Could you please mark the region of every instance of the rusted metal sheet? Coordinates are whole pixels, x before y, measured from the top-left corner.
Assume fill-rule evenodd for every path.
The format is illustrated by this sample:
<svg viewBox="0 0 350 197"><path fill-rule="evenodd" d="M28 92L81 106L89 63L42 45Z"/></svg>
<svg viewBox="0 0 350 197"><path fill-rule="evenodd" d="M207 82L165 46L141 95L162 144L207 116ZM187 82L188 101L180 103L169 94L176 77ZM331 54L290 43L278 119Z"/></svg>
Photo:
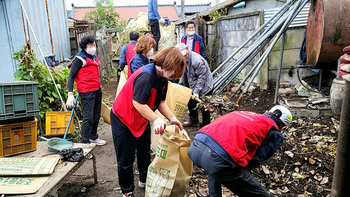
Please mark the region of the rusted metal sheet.
<svg viewBox="0 0 350 197"><path fill-rule="evenodd" d="M307 62L317 68L321 68L332 69L336 68L337 60L342 54L342 49L350 43L350 14L349 10L350 4L350 0L311 0L311 4L308 21L306 40Z"/></svg>

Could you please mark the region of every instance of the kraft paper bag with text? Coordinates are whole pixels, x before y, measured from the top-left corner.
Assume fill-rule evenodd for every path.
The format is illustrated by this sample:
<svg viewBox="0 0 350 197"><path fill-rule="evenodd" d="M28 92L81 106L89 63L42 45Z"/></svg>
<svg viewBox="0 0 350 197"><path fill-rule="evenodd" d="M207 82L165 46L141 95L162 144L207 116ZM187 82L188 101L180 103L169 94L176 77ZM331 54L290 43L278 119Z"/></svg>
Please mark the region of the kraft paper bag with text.
<svg viewBox="0 0 350 197"><path fill-rule="evenodd" d="M169 82L168 85L168 89L166 97L166 102L173 114L181 121L183 114L190 99L192 94L192 90L191 89L181 85L175 83ZM155 134L154 133L154 129L152 123L151 126L151 147L154 151L157 147L159 139L160 141L160 136ZM168 123L166 124L170 126L170 122L158 111L156 111L156 114Z"/></svg>
<svg viewBox="0 0 350 197"><path fill-rule="evenodd" d="M120 74L119 81L117 89L116 96L117 97L119 93L124 86L127 80L128 72L128 68L126 65L123 70L122 70Z"/></svg>
<svg viewBox="0 0 350 197"><path fill-rule="evenodd" d="M147 197L164 197L168 196L175 197L181 197L185 196L186 188L191 177L192 173L193 164L189 157L187 152L190 145L191 141L187 134L185 130L180 131L179 126L171 125L166 128L165 132L161 135L161 139L159 140L154 160L152 162L149 166L147 176L145 195Z"/></svg>

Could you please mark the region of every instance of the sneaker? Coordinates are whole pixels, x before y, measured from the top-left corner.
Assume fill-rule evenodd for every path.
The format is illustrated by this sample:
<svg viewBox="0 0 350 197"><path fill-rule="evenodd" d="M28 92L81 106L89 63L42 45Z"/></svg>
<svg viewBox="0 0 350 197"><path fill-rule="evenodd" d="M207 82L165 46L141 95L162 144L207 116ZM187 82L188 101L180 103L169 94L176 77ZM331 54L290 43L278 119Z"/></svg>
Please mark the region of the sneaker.
<svg viewBox="0 0 350 197"><path fill-rule="evenodd" d="M144 189L145 189L146 183L144 183L140 181L138 183L139 188Z"/></svg>
<svg viewBox="0 0 350 197"><path fill-rule="evenodd" d="M194 122L189 121L185 121L183 124L184 127L191 127L198 126L198 121Z"/></svg>
<svg viewBox="0 0 350 197"><path fill-rule="evenodd" d="M134 197L134 196L133 192L127 192L129 193L125 193L121 196L126 197Z"/></svg>
<svg viewBox="0 0 350 197"><path fill-rule="evenodd" d="M99 146L102 146L106 144L106 141L104 140L102 140L98 138L95 140L91 140L90 138L90 142L93 143L94 143Z"/></svg>

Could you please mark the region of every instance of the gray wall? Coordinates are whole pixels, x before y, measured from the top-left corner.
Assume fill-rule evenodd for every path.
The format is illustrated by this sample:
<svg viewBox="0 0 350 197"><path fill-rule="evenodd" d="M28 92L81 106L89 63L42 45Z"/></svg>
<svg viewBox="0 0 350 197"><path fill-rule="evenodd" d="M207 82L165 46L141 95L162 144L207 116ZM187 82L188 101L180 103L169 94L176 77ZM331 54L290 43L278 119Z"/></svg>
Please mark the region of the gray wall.
<svg viewBox="0 0 350 197"><path fill-rule="evenodd" d="M0 0L0 26L1 24L0 33L1 37L0 52L4 55L2 65L1 63L0 81L9 81L14 80L13 73L14 75L16 62L12 58L12 54L21 50L27 40L31 41L34 50L39 60L43 60L38 48L40 46L45 56L56 54L56 59L61 61L70 57L70 49L69 38L65 5L65 0L47 0L47 10L46 7L45 0L22 0L23 4L38 40L37 44L35 40L20 4L19 0Z"/></svg>

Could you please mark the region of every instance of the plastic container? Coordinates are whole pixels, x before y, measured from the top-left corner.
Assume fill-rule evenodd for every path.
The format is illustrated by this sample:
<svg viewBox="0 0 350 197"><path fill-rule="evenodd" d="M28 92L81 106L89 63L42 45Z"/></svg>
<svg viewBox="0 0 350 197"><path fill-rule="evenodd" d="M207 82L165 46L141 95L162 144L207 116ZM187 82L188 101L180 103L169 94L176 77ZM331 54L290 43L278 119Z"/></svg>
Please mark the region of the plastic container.
<svg viewBox="0 0 350 197"><path fill-rule="evenodd" d="M71 111L62 111L57 112L46 112L46 130L45 134L51 136L64 135L65 132L68 125L71 113ZM68 134L72 134L74 131L74 118L72 118L72 119L69 130L68 129Z"/></svg>
<svg viewBox="0 0 350 197"><path fill-rule="evenodd" d="M37 150L37 122L35 119L34 121L30 121L10 124L0 125L0 157L14 155L27 152Z"/></svg>
<svg viewBox="0 0 350 197"><path fill-rule="evenodd" d="M34 117L39 114L38 96L37 85L39 83L28 81L13 81L11 82L0 82L0 121L7 120L30 117Z"/></svg>

